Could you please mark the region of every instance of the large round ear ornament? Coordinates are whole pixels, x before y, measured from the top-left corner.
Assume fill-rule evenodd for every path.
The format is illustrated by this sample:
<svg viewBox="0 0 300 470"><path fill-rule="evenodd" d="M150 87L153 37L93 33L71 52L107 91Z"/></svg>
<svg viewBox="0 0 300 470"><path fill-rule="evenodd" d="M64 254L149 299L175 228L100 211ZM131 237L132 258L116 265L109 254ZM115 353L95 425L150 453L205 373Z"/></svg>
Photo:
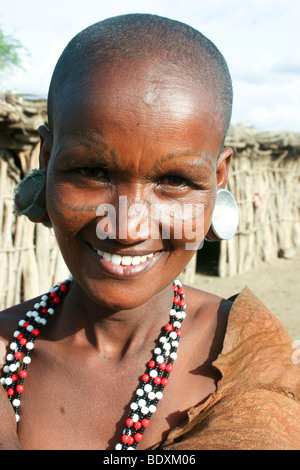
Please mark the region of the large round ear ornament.
<svg viewBox="0 0 300 470"><path fill-rule="evenodd" d="M24 179L22 179L14 191L14 210L17 216L23 215L27 216L32 222L39 223L39 222L49 228L53 226L48 216L46 208L45 190L46 178L45 170L32 169Z"/></svg>
<svg viewBox="0 0 300 470"><path fill-rule="evenodd" d="M231 192L225 189L219 189L217 193L216 201L214 209L210 228L205 238L205 240L210 242L223 240L227 240L233 237L237 229L239 220L238 207L234 197Z"/></svg>

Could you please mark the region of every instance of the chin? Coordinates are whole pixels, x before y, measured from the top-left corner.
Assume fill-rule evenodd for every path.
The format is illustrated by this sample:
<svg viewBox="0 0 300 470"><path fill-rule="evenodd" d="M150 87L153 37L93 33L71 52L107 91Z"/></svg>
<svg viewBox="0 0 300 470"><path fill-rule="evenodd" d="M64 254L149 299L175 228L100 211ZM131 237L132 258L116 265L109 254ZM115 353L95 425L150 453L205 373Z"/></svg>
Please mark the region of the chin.
<svg viewBox="0 0 300 470"><path fill-rule="evenodd" d="M145 281L129 280L123 281L106 278L102 279L89 278L80 276L79 277L73 276L75 281L81 290L80 295L85 294L91 302L104 309L113 313L118 311L135 309L141 306L151 300L153 296L163 289L159 286L152 285L152 289L147 287L149 283L145 283Z"/></svg>

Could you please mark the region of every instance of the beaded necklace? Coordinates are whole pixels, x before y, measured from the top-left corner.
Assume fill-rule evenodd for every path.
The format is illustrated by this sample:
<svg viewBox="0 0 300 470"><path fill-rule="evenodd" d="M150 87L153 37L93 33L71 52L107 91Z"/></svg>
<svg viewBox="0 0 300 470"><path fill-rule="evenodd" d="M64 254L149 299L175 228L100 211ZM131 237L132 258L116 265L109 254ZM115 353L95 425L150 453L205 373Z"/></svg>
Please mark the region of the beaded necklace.
<svg viewBox="0 0 300 470"><path fill-rule="evenodd" d="M157 404L163 397L163 390L168 384L169 376L173 369L173 364L177 357L177 350L181 334L181 324L186 315L185 311L186 305L184 299L185 295L180 281L176 279L173 283L173 292L174 296L171 310L169 323L164 326L164 332L158 340L158 345L154 350L154 356L148 363L146 372L142 375L140 385L136 392L136 398L130 405L130 409L120 441L115 446L115 450L135 450L138 444L142 440L145 429L149 426L151 417L156 411ZM71 277L51 288L47 294L43 295L38 303L34 304L34 309L27 312L25 318L19 322L19 328L14 333L14 339L10 346L10 351L7 355L1 382L11 403L15 413L16 421L20 420L19 409L21 402L21 396L24 390L24 380L27 376L27 368L31 361L30 353L34 348L36 339L39 335L41 329L47 322L48 318L54 314L56 305L62 302L64 296L68 291L73 278Z"/></svg>

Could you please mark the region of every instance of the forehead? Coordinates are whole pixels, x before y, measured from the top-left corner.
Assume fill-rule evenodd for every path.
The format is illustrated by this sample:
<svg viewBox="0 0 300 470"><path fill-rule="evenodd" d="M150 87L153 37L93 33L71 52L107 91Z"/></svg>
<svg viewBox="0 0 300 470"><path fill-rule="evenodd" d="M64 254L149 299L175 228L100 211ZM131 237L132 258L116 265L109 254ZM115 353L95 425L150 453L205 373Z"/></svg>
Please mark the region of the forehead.
<svg viewBox="0 0 300 470"><path fill-rule="evenodd" d="M213 91L198 82L195 77L164 64L145 61L143 64L129 64L125 62L112 63L90 68L88 72L80 74L65 82L60 95L60 103L58 112L54 117L54 135L58 140L67 135L89 134L102 137L109 143L122 133L128 137L132 136L131 146L151 145L159 141L162 152L183 152L189 150L197 150L212 155L218 154L223 138L223 125L214 98Z"/></svg>

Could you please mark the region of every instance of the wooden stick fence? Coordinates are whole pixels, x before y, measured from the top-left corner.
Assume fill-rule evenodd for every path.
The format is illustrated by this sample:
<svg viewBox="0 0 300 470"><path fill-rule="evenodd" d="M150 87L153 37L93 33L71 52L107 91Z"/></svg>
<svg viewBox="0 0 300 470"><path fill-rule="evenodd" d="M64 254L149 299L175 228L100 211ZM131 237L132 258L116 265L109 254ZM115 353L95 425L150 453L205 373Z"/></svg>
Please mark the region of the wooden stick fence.
<svg viewBox="0 0 300 470"><path fill-rule="evenodd" d="M69 276L69 272L59 251L53 232L40 224L33 224L25 217L16 217L13 211L13 190L20 180L30 169L38 167L39 145L39 138L37 132L38 126L46 123L46 102L23 102L14 97L8 97L8 102L0 104L0 260L0 280L3 287L0 299L0 310L37 296L48 290L55 283Z"/></svg>

